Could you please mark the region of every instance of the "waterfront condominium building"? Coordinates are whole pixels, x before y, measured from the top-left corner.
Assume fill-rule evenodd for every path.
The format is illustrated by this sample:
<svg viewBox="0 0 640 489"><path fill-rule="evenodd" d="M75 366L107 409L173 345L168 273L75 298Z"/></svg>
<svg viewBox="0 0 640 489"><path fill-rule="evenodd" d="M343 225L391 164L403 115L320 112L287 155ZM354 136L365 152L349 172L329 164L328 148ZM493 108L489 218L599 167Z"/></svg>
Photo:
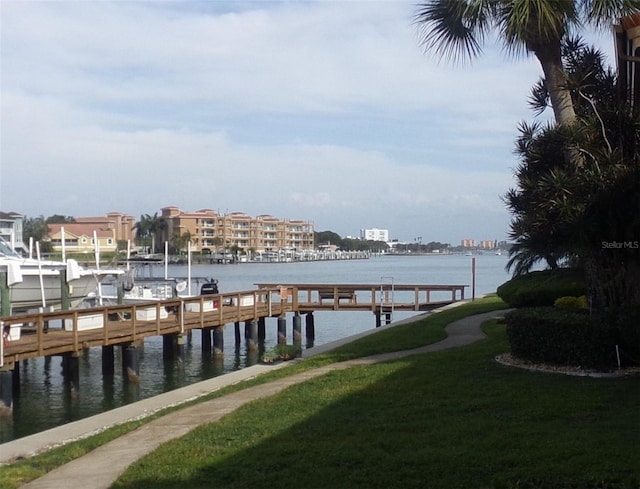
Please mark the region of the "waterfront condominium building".
<svg viewBox="0 0 640 489"><path fill-rule="evenodd" d="M476 243L474 239L466 238L461 240L461 246L465 248L472 248L476 246Z"/></svg>
<svg viewBox="0 0 640 489"><path fill-rule="evenodd" d="M640 101L640 12L621 19L619 24L615 26L615 31L618 71L620 80L621 94L624 98L632 103L636 109Z"/></svg>
<svg viewBox="0 0 640 489"><path fill-rule="evenodd" d="M165 221L164 238L169 242L173 236L181 236L188 232L190 236L192 250L198 252L215 252L221 249L236 246L242 249L263 252L284 250L299 251L308 251L314 249L314 231L313 224L308 221L288 219L279 219L269 215L261 215L253 217L241 212L234 212L227 214L220 214L210 209L204 209L192 212L185 212L174 206L163 207L161 217Z"/></svg>
<svg viewBox="0 0 640 489"><path fill-rule="evenodd" d="M370 228L368 229L360 229L360 235L361 239L367 241L378 241L389 242L389 231L386 229Z"/></svg>

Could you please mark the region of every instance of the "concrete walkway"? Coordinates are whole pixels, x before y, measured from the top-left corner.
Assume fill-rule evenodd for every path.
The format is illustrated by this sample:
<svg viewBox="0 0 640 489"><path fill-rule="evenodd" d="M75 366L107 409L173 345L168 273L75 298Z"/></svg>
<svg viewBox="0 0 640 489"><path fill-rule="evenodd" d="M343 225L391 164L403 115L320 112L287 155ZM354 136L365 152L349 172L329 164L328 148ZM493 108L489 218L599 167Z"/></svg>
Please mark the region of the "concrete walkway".
<svg viewBox="0 0 640 489"><path fill-rule="evenodd" d="M382 354L333 364L239 391L226 396L183 408L144 425L136 430L108 443L73 461L21 487L25 489L53 489L68 487L81 479L83 489L106 489L120 476L130 464L152 451L161 444L182 436L202 424L214 422L248 402L274 395L290 386L327 373L331 371L390 360L421 353L443 350L467 345L485 337L479 326L485 320L502 315L503 310L463 318L446 327L447 338L437 343L410 350ZM96 433L114 425L142 417L169 406L177 405L219 389L285 366L289 363L284 362L274 365L257 365L179 389L76 422L70 423L48 431L0 445L0 463L6 463L19 457L29 456L61 444ZM306 351L304 357L312 356L363 336L400 324L396 323ZM414 317L401 322L414 321L419 318Z"/></svg>

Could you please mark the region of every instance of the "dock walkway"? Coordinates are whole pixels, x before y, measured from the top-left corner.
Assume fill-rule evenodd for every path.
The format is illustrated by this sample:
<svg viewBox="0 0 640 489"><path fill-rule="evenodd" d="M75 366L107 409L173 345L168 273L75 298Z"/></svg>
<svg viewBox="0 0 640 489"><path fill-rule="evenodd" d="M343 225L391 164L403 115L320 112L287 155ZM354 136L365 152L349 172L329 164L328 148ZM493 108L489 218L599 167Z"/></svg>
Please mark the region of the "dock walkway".
<svg viewBox="0 0 640 489"><path fill-rule="evenodd" d="M342 311L371 311L376 317L376 326L381 326L383 315L390 321L394 311L424 312L464 300L464 285L397 285L382 287L378 284L257 284L256 290L153 301L135 304L107 305L99 307L0 317L4 340L0 344L0 368L11 369L20 361L39 357L57 355L74 355L78 357L85 348L98 347L126 346L152 336L181 335L197 329L208 335L211 329L223 328L228 324L262 321L270 317L285 318L287 313L297 316L323 310ZM11 331L24 329L25 333L12 340Z"/></svg>
<svg viewBox="0 0 640 489"><path fill-rule="evenodd" d="M482 322L496 316L497 311L463 318L446 326L447 338L437 343L410 350L382 354L329 365L257 386L251 387L223 397L200 403L174 412L148 423L133 431L21 487L25 489L47 489L69 486L81 480L84 489L107 489L130 464L152 451L161 444L184 435L202 424L214 422L248 402L274 395L290 386L327 373L333 370L355 367L422 353L437 351L468 345L485 337L480 328ZM5 444L0 447L0 463L5 463L20 456L29 456L73 438L83 437L117 424L150 414L162 408L183 403L229 385L257 376L286 364L286 362L275 366L258 365L145 400L90 418ZM401 323L397 322L326 345L305 351L305 357L317 354L358 338ZM414 317L400 322L414 321L419 317Z"/></svg>

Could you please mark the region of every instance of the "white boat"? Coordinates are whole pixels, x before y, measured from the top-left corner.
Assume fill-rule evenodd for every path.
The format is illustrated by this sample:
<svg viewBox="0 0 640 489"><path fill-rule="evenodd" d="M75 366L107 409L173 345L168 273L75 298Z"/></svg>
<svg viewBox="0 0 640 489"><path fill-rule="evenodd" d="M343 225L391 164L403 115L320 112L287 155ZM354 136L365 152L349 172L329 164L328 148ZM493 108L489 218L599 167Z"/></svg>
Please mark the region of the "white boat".
<svg viewBox="0 0 640 489"><path fill-rule="evenodd" d="M65 271L69 294L70 307L76 307L91 294L95 292L101 282L107 277L120 275L125 272L119 269L91 269L80 266L77 261L70 259L64 262L60 261L42 260L22 257L11 248L6 241L0 239L0 270L6 272L10 304L10 314L48 307L58 308L61 304L63 295L61 277L61 272Z"/></svg>
<svg viewBox="0 0 640 489"><path fill-rule="evenodd" d="M154 269L162 263L162 259L144 259L136 258L128 260L129 266L134 265L122 275L102 288L102 298L110 303L137 304L177 298L188 298L203 294L218 294L217 280L201 277L190 277L183 278L162 276L157 276ZM121 288L120 297L118 295L118 288Z"/></svg>

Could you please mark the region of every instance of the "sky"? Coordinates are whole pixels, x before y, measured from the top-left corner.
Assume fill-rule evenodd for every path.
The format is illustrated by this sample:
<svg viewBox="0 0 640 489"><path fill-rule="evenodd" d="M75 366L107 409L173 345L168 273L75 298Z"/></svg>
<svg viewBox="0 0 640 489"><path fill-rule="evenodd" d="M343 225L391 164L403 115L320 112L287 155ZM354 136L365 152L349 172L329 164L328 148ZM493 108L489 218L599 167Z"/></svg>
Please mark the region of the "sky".
<svg viewBox="0 0 640 489"><path fill-rule="evenodd" d="M311 221L316 231L331 230L343 236L358 236L362 228L388 229L392 239L408 242L438 241L458 245L463 238L506 240L510 217L501 197L515 184L513 173L517 163L513 150L519 122L535 118L527 103L530 90L542 74L534 58L510 58L496 43L486 43L484 56L468 64L451 64L423 50L414 18L417 2L400 0L280 1L0 1L0 210L31 216L99 216L115 211L135 216L159 213L164 206L176 206L186 212L206 209ZM607 53L613 52L613 34L606 32L593 36L593 42Z"/></svg>

